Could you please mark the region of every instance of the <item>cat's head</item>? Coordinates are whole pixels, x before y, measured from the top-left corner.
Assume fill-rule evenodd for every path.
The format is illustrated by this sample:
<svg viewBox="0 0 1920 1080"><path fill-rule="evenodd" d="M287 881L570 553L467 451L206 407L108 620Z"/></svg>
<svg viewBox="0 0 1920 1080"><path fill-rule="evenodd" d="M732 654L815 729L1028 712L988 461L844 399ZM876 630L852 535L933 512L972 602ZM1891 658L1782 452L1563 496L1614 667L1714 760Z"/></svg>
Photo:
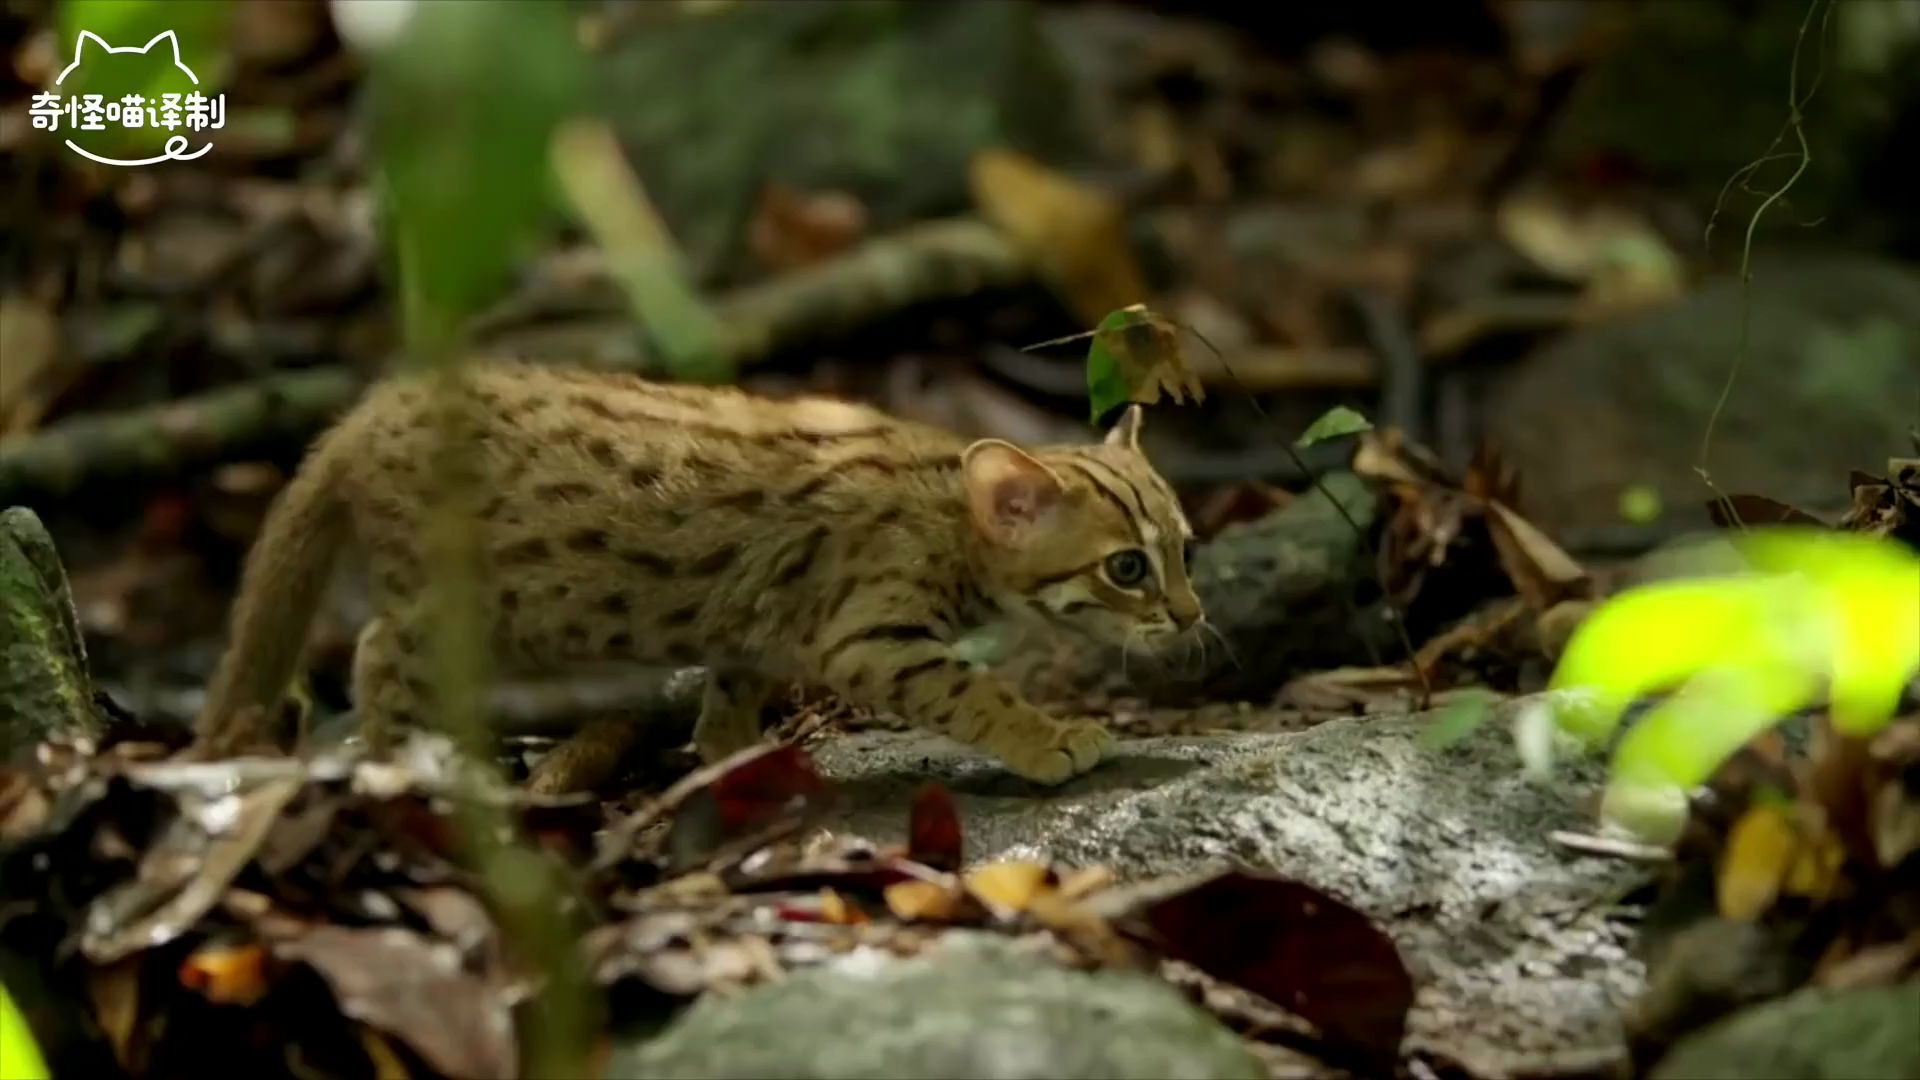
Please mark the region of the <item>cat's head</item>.
<svg viewBox="0 0 1920 1080"><path fill-rule="evenodd" d="M1101 443L1024 451L1002 440L979 440L965 450L963 468L971 521L982 542L982 568L1003 605L1020 615L1112 644L1159 646L1205 620L1188 572L1194 534L1171 487L1154 470L1139 447L1141 409L1132 405Z"/></svg>

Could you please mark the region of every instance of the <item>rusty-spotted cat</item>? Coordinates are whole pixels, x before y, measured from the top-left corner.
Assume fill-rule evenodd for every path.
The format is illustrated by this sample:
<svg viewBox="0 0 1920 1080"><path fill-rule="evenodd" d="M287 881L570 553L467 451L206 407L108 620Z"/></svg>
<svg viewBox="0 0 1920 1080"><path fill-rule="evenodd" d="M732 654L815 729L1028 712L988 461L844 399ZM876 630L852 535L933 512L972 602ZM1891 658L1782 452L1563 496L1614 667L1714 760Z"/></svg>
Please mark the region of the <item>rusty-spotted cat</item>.
<svg viewBox="0 0 1920 1080"><path fill-rule="evenodd" d="M694 745L710 761L754 743L768 693L785 682L813 684L991 753L1020 776L1052 784L1094 768L1112 742L1098 723L1052 719L958 647L969 631L1009 619L1122 645L1166 642L1204 619L1186 567L1192 532L1174 493L1139 450L1140 410L1133 406L1101 442L1023 449L997 439L972 440L826 397L773 400L733 389L651 383L635 376L488 360L470 365L465 385L477 423L472 450L486 489L477 524L486 565L481 597L497 667L534 674L604 660L707 666L709 674ZM353 541L367 551L377 614L358 636L350 690L370 740L428 715L423 599L422 520L433 505L431 386L415 376L385 380L320 438L272 510L246 564L224 655L197 725L202 752L230 752L260 739L258 719L281 698L338 549ZM532 782L542 791L572 790L602 782L637 735L631 725L601 720L581 732L546 760Z"/></svg>

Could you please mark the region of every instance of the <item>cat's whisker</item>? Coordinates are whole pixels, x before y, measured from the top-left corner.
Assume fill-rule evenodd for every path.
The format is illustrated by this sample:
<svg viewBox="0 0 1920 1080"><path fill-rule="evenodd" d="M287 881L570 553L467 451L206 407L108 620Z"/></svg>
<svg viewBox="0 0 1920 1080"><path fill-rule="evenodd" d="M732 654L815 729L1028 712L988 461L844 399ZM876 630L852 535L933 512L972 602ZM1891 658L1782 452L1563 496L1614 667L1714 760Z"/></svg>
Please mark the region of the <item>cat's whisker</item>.
<svg viewBox="0 0 1920 1080"><path fill-rule="evenodd" d="M1201 621L1198 625L1204 630L1212 635L1219 644L1232 665L1237 669L1242 666L1240 661L1227 638L1210 621Z"/></svg>

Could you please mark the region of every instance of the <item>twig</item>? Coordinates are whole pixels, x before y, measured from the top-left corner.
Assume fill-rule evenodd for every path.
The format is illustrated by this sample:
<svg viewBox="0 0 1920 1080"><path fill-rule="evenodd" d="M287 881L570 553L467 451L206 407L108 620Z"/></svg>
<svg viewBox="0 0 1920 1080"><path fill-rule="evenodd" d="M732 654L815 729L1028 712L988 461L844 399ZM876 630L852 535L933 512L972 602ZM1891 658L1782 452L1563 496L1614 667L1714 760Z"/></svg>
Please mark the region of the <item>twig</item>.
<svg viewBox="0 0 1920 1080"><path fill-rule="evenodd" d="M1630 861L1656 863L1672 861L1672 853L1664 848L1610 837L1556 830L1549 833L1549 839L1561 846L1581 853L1612 857Z"/></svg>
<svg viewBox="0 0 1920 1080"><path fill-rule="evenodd" d="M160 405L115 414L76 417L0 446L0 505L41 503L70 496L95 481L150 482L237 456L304 442L354 401L360 390L360 378L343 368L277 374ZM713 305L725 333L722 350L736 366L752 366L798 345L844 334L886 314L931 301L957 298L1030 280L1031 268L992 227L969 217L924 223L874 240L838 258L727 294ZM642 360L639 370L656 371L654 364Z"/></svg>

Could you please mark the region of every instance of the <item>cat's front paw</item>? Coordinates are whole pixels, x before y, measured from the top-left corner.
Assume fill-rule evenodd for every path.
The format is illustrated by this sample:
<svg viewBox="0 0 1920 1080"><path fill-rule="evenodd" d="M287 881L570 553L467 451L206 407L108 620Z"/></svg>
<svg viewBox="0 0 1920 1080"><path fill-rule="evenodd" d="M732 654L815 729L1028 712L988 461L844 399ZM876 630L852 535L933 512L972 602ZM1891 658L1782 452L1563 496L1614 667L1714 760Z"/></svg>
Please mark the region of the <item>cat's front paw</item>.
<svg viewBox="0 0 1920 1080"><path fill-rule="evenodd" d="M1042 739L1022 753L1008 757L1008 765L1023 777L1042 784L1055 785L1091 770L1111 751L1114 739L1103 725L1088 721L1056 723L1047 731Z"/></svg>

